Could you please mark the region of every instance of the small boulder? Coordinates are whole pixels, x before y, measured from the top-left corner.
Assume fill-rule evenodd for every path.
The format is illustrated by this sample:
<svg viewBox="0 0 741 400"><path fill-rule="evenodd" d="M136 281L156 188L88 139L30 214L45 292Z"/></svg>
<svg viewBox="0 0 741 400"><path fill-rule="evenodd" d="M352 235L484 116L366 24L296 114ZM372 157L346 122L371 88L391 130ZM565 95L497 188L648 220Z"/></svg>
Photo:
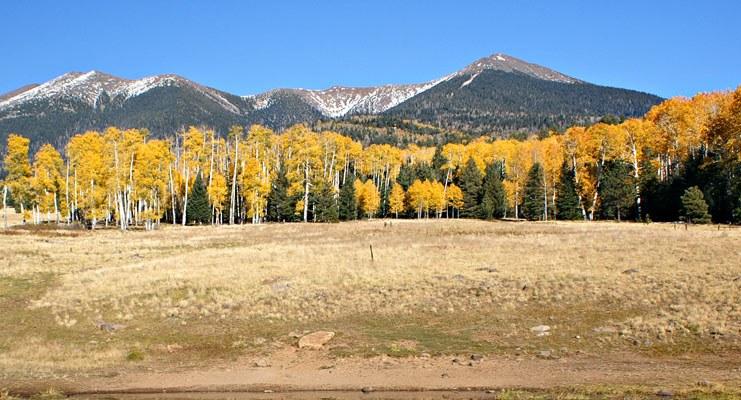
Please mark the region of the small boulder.
<svg viewBox="0 0 741 400"><path fill-rule="evenodd" d="M537 357L543 359L552 359L553 357L553 353L549 350L545 350L538 352Z"/></svg>
<svg viewBox="0 0 741 400"><path fill-rule="evenodd" d="M480 354L472 354L470 357L471 361L478 362L483 360L484 356Z"/></svg>
<svg viewBox="0 0 741 400"><path fill-rule="evenodd" d="M254 368L255 367L260 368L266 368L271 366L271 365L268 360L262 358L257 360L253 363Z"/></svg>
<svg viewBox="0 0 741 400"><path fill-rule="evenodd" d="M623 271L621 272L624 274L629 275L636 274L640 271L638 269L634 268L630 268Z"/></svg>
<svg viewBox="0 0 741 400"><path fill-rule="evenodd" d="M298 343L298 347L301 349L319 350L320 349L335 336L335 333L330 331L317 331L304 336L299 339Z"/></svg>
<svg viewBox="0 0 741 400"><path fill-rule="evenodd" d="M361 392L366 393L370 393L375 391L376 390L372 387L363 387L361 390Z"/></svg>
<svg viewBox="0 0 741 400"><path fill-rule="evenodd" d="M672 391L665 389L661 389L663 390L659 390L656 394L660 397L671 397L674 395Z"/></svg>
<svg viewBox="0 0 741 400"><path fill-rule="evenodd" d="M547 325L539 325L531 328L530 330L538 336L546 336L550 335L550 333L551 327Z"/></svg>

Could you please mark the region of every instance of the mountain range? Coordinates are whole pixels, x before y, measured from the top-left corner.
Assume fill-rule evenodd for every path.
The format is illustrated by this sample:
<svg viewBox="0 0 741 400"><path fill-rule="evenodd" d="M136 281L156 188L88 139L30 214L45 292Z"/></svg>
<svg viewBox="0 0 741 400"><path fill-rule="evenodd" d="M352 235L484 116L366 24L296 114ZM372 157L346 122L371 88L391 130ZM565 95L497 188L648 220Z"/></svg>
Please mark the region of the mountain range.
<svg viewBox="0 0 741 400"><path fill-rule="evenodd" d="M277 89L255 95L241 96L205 86L176 75L169 74L129 80L96 71L67 73L42 84L30 84L0 96L0 138L3 144L8 133L17 132L38 141L61 145L71 135L91 129L101 129L113 125L125 128L147 128L156 136L170 135L190 125L206 126L224 132L233 124L247 125L259 123L280 131L296 122L312 124L322 121L345 121L352 124L365 124L373 119L358 116L374 116L393 121L411 122L443 131L454 131L472 135L485 134L504 136L513 132L564 128L573 124L589 124L608 114L627 117L641 115L663 99L657 96L636 91L595 85L541 66L499 53L478 60L460 70L429 82L414 84L393 84L364 88L335 86L325 90L293 89Z"/></svg>

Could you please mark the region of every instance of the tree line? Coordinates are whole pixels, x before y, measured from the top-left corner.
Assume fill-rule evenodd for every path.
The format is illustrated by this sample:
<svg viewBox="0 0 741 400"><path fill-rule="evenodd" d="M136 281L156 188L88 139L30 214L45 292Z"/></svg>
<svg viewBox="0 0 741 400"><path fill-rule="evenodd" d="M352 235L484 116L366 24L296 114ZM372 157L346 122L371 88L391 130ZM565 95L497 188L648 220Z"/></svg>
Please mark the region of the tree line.
<svg viewBox="0 0 741 400"><path fill-rule="evenodd" d="M9 135L3 166L3 205L15 207L27 221L83 222L93 228L102 224L153 229L163 222L182 224L227 224L279 221L326 222L378 217L428 218L525 218L531 220L593 220L598 219L675 221L682 218L692 222L741 222L741 86L736 91L699 94L691 98L675 97L653 107L642 119L608 120L587 127L577 126L541 137L492 141L483 137L464 143L449 143L437 146L375 144L365 147L349 137L330 131L315 132L304 125L295 125L279 133L255 124L247 130L234 125L224 137L207 128L191 127L168 139L151 139L147 130L110 127L102 132L90 131L71 137L62 152L46 143L30 158L30 140L16 134Z"/></svg>

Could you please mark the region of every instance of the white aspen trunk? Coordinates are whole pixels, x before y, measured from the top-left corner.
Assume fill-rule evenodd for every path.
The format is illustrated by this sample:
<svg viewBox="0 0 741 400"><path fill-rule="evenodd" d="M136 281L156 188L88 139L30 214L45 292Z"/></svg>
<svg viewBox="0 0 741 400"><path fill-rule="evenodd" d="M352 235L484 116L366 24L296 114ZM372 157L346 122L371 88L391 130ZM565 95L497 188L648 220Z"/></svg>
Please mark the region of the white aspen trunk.
<svg viewBox="0 0 741 400"><path fill-rule="evenodd" d="M91 199L91 205L93 209L93 215L91 229L94 230L97 222L97 216L96 216L94 208L95 208L93 193L94 193L94 182L95 181L91 180L91 195L90 193Z"/></svg>
<svg viewBox="0 0 741 400"><path fill-rule="evenodd" d="M548 220L548 193L547 179L546 177L547 175L544 170L544 175L543 173L544 179L544 221Z"/></svg>
<svg viewBox="0 0 741 400"><path fill-rule="evenodd" d="M236 183L238 160L238 154L239 140L238 135L235 135L235 154L234 159L232 185L230 199L230 207L229 224L234 224L235 222L236 193Z"/></svg>
<svg viewBox="0 0 741 400"><path fill-rule="evenodd" d="M7 185L4 185L3 192L3 201L4 221L4 228L7 229L8 227L7 206L7 194L8 190Z"/></svg>
<svg viewBox="0 0 741 400"><path fill-rule="evenodd" d="M73 215L72 213L73 218L76 216L78 207L78 199L77 178L77 173L75 168L74 175L74 206Z"/></svg>
<svg viewBox="0 0 741 400"><path fill-rule="evenodd" d="M633 175L635 180L634 185L635 195L637 207L638 218L641 219L641 200L639 180L639 170L637 154L637 150L636 146L634 142L632 142L631 149L633 161L633 169L634 167Z"/></svg>
<svg viewBox="0 0 741 400"><path fill-rule="evenodd" d="M182 226L186 225L188 194L189 172L189 168L187 168L186 171L185 187L184 198L183 212L182 219Z"/></svg>
<svg viewBox="0 0 741 400"><path fill-rule="evenodd" d="M171 198L172 219L172 223L175 224L177 223L176 218L176 199L174 187L174 182L172 172L172 165L169 165L168 167Z"/></svg>
<svg viewBox="0 0 741 400"><path fill-rule="evenodd" d="M59 214L57 200L57 194L58 193L54 192L54 210L55 220L56 224L59 224Z"/></svg>
<svg viewBox="0 0 741 400"><path fill-rule="evenodd" d="M581 193L577 193L578 200L579 206L581 210L583 218L583 220L587 220L587 215ZM573 155L572 158L572 167L574 171L574 183L578 185L579 181L578 177L578 173L576 159L575 155Z"/></svg>
<svg viewBox="0 0 741 400"><path fill-rule="evenodd" d="M303 210L303 221L306 222L308 221L308 209L309 187L309 166L308 161L306 163L305 161L304 172L305 186Z"/></svg>
<svg viewBox="0 0 741 400"><path fill-rule="evenodd" d="M25 215L25 211L23 202L21 200L21 209L22 219L22 223L24 226L26 222Z"/></svg>
<svg viewBox="0 0 741 400"><path fill-rule="evenodd" d="M67 163L65 182L65 200L67 208L67 223L69 224L71 221L71 206L69 200L69 173L70 165L68 160Z"/></svg>

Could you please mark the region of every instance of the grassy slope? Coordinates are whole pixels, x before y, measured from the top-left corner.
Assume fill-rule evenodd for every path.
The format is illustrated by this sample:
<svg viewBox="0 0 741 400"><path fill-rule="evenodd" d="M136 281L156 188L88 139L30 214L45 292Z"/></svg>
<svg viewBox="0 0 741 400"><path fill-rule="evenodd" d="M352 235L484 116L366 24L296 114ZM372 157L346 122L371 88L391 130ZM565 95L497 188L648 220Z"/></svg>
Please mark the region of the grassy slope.
<svg viewBox="0 0 741 400"><path fill-rule="evenodd" d="M687 231L667 225L595 223L497 223L462 221L396 221L389 228L381 221L327 225L299 224L228 227L165 228L156 232L0 230L0 307L4 328L0 330L0 378L18 378L101 375L150 367L178 369L232 360L251 354L264 354L295 343L294 333L323 328L338 332L329 351L337 356L448 354L471 352L530 358L547 349L557 356L625 351L652 356L707 354L738 357L740 324L741 230L696 226ZM123 324L127 327L110 334L95 327L96 319ZM542 323L552 327L550 336L537 337L529 329ZM376 260L371 262L368 245L372 244Z"/></svg>

